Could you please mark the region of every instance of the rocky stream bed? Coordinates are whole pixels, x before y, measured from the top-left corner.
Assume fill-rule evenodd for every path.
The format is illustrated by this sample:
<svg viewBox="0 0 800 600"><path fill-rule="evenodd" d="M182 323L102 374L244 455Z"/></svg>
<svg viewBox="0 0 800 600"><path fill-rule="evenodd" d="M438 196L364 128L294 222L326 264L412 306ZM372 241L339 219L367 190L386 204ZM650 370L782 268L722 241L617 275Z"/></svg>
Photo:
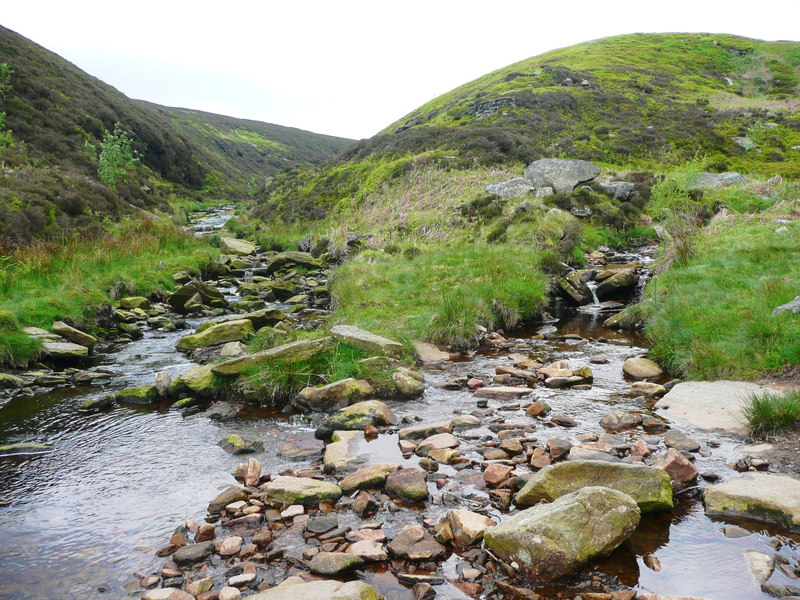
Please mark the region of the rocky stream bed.
<svg viewBox="0 0 800 600"><path fill-rule="evenodd" d="M580 309L554 306L552 321L508 334L487 334L480 351L462 356L434 355L420 366L425 391L418 399L386 400L366 430L333 433L337 446L314 438L321 419L230 400L199 397L176 408L175 399L160 396L141 404L120 402L120 391L152 385L158 372L164 385L197 367L195 360L175 348L191 331L231 311L206 307L180 316L164 303L160 321L134 320L143 337L105 345L70 366L17 373L25 386L5 392L0 401L0 446L14 445L0 461L0 598L61 600L66 598L233 599L275 589L267 598L371 598L374 590L388 600L483 598L578 598L597 600L670 597L753 600L795 595L798 567L797 501L791 481L777 480L787 506L757 515L785 525L708 514L702 498L710 486L744 477L740 472L773 469L738 433L701 429L671 412L669 394L656 409L655 402L676 383L659 374L644 382L622 372L627 360L647 353L636 333L601 327L617 306L588 302ZM517 535L525 527L513 520L538 499L552 500L544 525L554 524L563 499L602 508L603 502L574 497L576 482L611 487L638 464L660 467L641 471L656 484L630 484L622 498L608 498L615 510L631 504L612 552L578 566L565 559L531 571L518 556L503 556L502 535ZM247 456L229 454L217 442L233 434L261 443ZM569 534L597 540L613 519L603 511L588 529L573 528ZM302 290L309 324L319 315L321 296ZM236 286L220 285L227 306L242 301ZM201 219L198 228L212 230L224 222L225 213ZM260 310L295 310L283 299L274 298ZM244 263L258 275L267 260L259 256ZM89 412L86 407L115 395L118 401ZM162 327L168 321L186 328Z"/></svg>

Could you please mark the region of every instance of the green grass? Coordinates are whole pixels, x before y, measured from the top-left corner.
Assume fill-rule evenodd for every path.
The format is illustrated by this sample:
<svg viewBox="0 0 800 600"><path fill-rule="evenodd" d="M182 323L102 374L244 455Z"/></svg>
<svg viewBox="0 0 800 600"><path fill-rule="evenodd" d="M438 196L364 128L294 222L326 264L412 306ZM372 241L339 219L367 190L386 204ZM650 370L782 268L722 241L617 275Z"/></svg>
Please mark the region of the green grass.
<svg viewBox="0 0 800 600"><path fill-rule="evenodd" d="M742 216L735 226L723 225L718 232L699 234L691 256L655 278L647 288L649 320L645 332L652 344L651 354L674 374L693 379L756 378L771 373L779 373L800 362L800 320L795 314L772 315L773 309L800 295L800 221L787 224L788 231L776 233L775 217L781 214L772 212L757 219Z"/></svg>
<svg viewBox="0 0 800 600"><path fill-rule="evenodd" d="M155 290L174 288L172 273L187 268L194 268L210 263L218 252L204 240L192 236L168 221L127 219L111 227L110 233L91 239L75 236L58 242L26 246L3 258L0 268L0 314L5 315L0 321L0 362L20 364L34 358L38 350L18 328L24 326L33 326L48 329L54 320L64 320L85 329L93 329L97 308L109 302L113 291L121 291L128 295L146 295Z"/></svg>
<svg viewBox="0 0 800 600"><path fill-rule="evenodd" d="M800 420L800 391L793 391L783 395L768 393L761 395L754 395L750 397L744 407L744 413L749 427L753 436L760 437L765 437L797 425Z"/></svg>
<svg viewBox="0 0 800 600"><path fill-rule="evenodd" d="M336 307L331 322L351 324L410 344L413 340L422 339L459 348L469 347L474 343L477 325L504 327L531 317L547 302L547 281L540 269L541 254L538 250L528 247L476 243L460 245L423 247L419 256L409 259L402 253L390 255L367 250L338 269L331 288Z"/></svg>

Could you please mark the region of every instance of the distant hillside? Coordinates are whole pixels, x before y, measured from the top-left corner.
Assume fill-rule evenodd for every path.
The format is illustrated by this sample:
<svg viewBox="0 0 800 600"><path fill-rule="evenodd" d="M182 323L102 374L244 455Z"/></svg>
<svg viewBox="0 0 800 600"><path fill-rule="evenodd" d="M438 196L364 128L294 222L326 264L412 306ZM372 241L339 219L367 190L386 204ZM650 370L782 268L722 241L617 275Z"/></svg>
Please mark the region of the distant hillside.
<svg viewBox="0 0 800 600"><path fill-rule="evenodd" d="M450 170L463 170L486 165L514 166L544 157L578 158L640 170L652 170L700 157L707 168L800 177L800 152L792 147L800 144L800 94L800 42L766 42L728 35L696 34L635 34L597 40L549 52L500 69L439 97L392 124L375 137L355 144L323 169L277 178L263 203L263 213L278 211L293 219L306 214L318 218L342 199L360 198L423 164Z"/></svg>
<svg viewBox="0 0 800 600"><path fill-rule="evenodd" d="M131 205L150 210L169 210L177 196L193 196L195 200L245 197L250 182L272 175L284 168L313 165L329 158L351 141L295 129L182 109L172 109L132 99L55 54L11 30L0 26L0 63L7 63L13 70L11 91L0 102L0 111L6 113L5 127L13 132L13 145L0 158L6 168L0 171L0 248L36 239L51 238L75 228L97 228L104 217L116 217L131 210ZM112 191L97 181L97 157L86 150L87 141L98 148L105 132L113 130L116 122L133 135L133 148L140 154L140 166Z"/></svg>

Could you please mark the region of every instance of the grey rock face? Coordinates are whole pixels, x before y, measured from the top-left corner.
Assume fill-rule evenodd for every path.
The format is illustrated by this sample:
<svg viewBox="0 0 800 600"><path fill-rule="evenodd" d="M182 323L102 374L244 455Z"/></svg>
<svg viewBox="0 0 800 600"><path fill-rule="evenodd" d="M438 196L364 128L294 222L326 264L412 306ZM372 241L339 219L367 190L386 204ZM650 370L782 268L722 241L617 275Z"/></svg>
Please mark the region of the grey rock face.
<svg viewBox="0 0 800 600"><path fill-rule="evenodd" d="M485 190L489 193L505 198L523 196L529 194L535 189L526 178L516 178L497 182L490 183L485 186Z"/></svg>
<svg viewBox="0 0 800 600"><path fill-rule="evenodd" d="M552 159L540 159L530 164L525 171L525 178L529 180L532 185L537 188L550 187L557 193L571 193L577 185L593 180L600 174L600 168L592 162L580 160Z"/></svg>
<svg viewBox="0 0 800 600"><path fill-rule="evenodd" d="M737 172L715 173L701 172L690 180L688 185L689 189L707 189L734 186L743 185L749 183L749 180Z"/></svg>

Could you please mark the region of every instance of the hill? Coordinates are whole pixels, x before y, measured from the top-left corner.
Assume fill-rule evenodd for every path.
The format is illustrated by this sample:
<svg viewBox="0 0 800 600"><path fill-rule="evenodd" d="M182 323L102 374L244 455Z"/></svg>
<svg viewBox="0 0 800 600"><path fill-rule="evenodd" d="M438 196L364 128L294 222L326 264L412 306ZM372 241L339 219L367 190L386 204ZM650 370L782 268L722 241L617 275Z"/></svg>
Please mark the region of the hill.
<svg viewBox="0 0 800 600"><path fill-rule="evenodd" d="M7 63L12 70L10 91L0 101L0 110L6 113L5 128L12 131L13 144L2 156L5 168L0 176L0 238L6 245L55 236L77 227L97 226L102 218L130 212L130 205L150 210L168 210L179 195L201 199L225 197L235 199L245 196L249 180L274 174L279 169L322 162L347 145L349 141L295 129L186 110L168 108L128 98L124 94L39 45L6 28L0 27L0 63ZM99 148L106 132L114 130L116 122L132 137L132 148L140 157L138 168L113 190L97 181L97 154L87 151L87 143Z"/></svg>
<svg viewBox="0 0 800 600"><path fill-rule="evenodd" d="M796 178L800 173L795 146L800 145L799 86L800 76L800 44L796 42L767 42L729 35L707 34L635 34L602 39L552 51L505 67L440 96L387 127L374 138L357 143L322 169L278 178L263 201L266 210L282 212L289 220L328 213L330 208L363 201L372 192L422 166L464 172L476 167L501 166L521 175L520 166L542 157L585 159L624 169L658 171L699 157L707 170L773 174Z"/></svg>

